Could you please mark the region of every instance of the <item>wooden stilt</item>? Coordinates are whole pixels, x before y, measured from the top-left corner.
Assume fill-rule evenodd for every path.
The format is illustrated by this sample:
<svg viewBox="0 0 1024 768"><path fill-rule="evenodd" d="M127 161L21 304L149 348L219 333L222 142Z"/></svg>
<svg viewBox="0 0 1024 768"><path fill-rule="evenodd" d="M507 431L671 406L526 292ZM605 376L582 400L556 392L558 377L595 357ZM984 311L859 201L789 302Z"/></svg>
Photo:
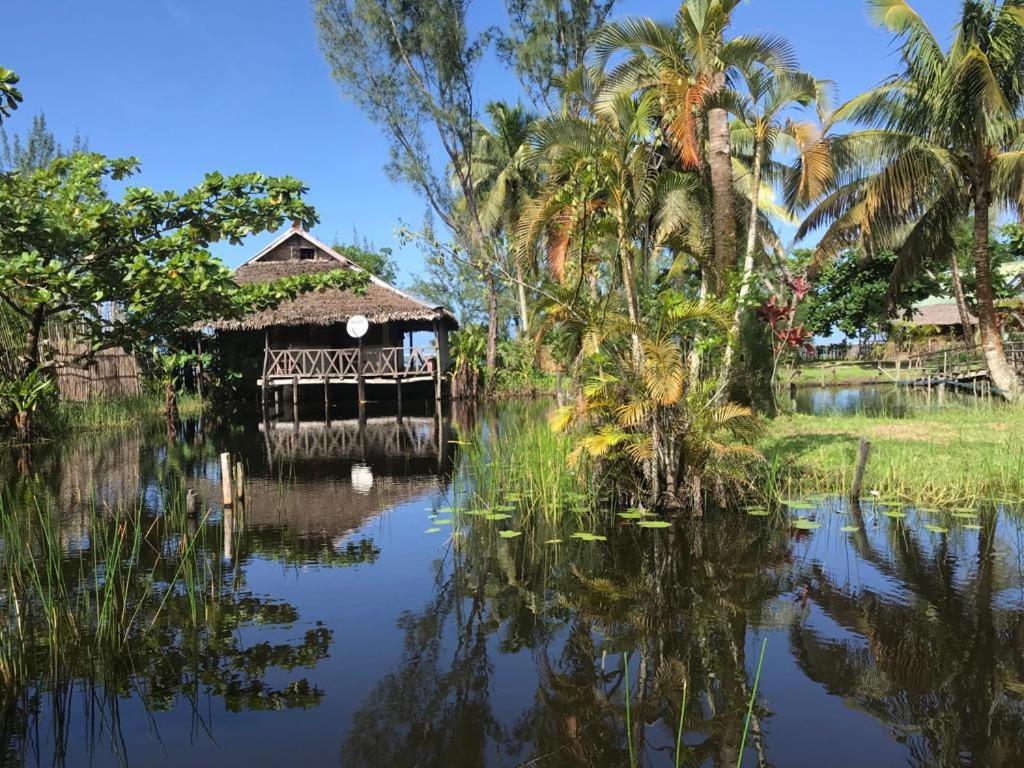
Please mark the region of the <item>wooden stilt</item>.
<svg viewBox="0 0 1024 768"><path fill-rule="evenodd" d="M238 461L235 465L235 497L240 501L244 499L245 495L245 482L244 468L242 462Z"/></svg>
<svg viewBox="0 0 1024 768"><path fill-rule="evenodd" d="M402 382L399 377L396 381L396 392L397 414L398 421L401 422L402 418Z"/></svg>
<svg viewBox="0 0 1024 768"><path fill-rule="evenodd" d="M293 377L292 394L292 399L293 407L297 408L298 402L298 395L299 381L298 377Z"/></svg>
<svg viewBox="0 0 1024 768"><path fill-rule="evenodd" d="M223 524L223 556L225 560L230 561L233 559L233 541L234 513L231 507L229 506L224 509L222 524Z"/></svg>
<svg viewBox="0 0 1024 768"><path fill-rule="evenodd" d="M225 507L231 506L233 502L231 456L230 452L225 452L220 455L221 463L222 485L222 501Z"/></svg>

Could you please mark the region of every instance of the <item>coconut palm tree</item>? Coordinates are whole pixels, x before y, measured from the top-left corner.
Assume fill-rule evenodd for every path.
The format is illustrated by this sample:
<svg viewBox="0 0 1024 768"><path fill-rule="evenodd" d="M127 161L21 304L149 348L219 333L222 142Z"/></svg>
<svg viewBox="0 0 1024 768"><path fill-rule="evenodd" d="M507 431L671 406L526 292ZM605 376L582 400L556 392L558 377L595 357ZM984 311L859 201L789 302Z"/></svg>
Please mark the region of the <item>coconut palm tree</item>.
<svg viewBox="0 0 1024 768"><path fill-rule="evenodd" d="M712 285L716 296L723 298L737 265L733 164L727 109L721 97L737 67L751 67L756 61L779 71L792 69L792 55L788 44L778 37L754 35L726 40L725 34L739 0L685 0L671 25L647 19L636 19L607 24L596 36L594 46L597 62L603 67L616 52L630 52L630 56L609 74L610 92L641 90L656 92L661 106L662 122L677 158L684 169L706 171L713 194L713 239L715 255Z"/></svg>
<svg viewBox="0 0 1024 768"><path fill-rule="evenodd" d="M891 299L912 275L928 265L947 262L957 226L973 213L973 256L976 279L976 302L984 356L993 382L1012 402L1022 399L1022 386L1004 352L994 301L989 234L992 209L1021 213L1024 209L1024 9L1020 0L964 0L954 40L946 50L906 0L871 0L870 5L877 20L900 39L903 68L897 76L840 107L831 122L852 121L862 128L830 142L835 173L824 196L806 218L798 233L799 238L820 227L827 228L817 248L817 265L852 245L862 245L867 252L887 247L899 250L890 288Z"/></svg>
<svg viewBox="0 0 1024 768"><path fill-rule="evenodd" d="M524 334L529 331L529 317L526 285L527 273L534 271L532 264L524 264L524 257L529 251L514 247L514 238L527 201L535 192L539 184L539 169L528 161L529 146L527 141L536 116L517 104L511 105L501 102L492 102L485 108L491 120L491 127L481 126L477 134L473 162L473 182L482 196L481 223L489 235L503 238L512 257L512 268L516 283L521 328Z"/></svg>
<svg viewBox="0 0 1024 768"><path fill-rule="evenodd" d="M828 92L830 81L817 80L807 73L788 72L778 73L759 64L740 69L744 90L727 94L729 109L736 117L732 127L731 140L736 149L750 155L747 235L739 291L720 377L723 389L728 386L735 344L753 278L755 258L759 244L762 192L767 170L778 178L780 170L772 167L774 152L779 150L799 157L795 179L788 182L797 184L800 199L814 199L822 193L831 174L831 163L826 144L821 143L818 121L798 120L791 115L794 109L817 105L820 113L828 108Z"/></svg>

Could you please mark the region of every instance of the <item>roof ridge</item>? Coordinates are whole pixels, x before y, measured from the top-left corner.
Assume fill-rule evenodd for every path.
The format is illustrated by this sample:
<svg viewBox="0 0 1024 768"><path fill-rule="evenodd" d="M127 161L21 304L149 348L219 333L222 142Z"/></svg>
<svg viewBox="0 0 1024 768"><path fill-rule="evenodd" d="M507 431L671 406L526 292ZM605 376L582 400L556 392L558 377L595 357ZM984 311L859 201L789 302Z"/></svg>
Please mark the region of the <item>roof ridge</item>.
<svg viewBox="0 0 1024 768"><path fill-rule="evenodd" d="M342 255L301 227L294 225L277 237L273 241L254 256L239 266L235 271L258 262L271 251L292 236L297 234L335 259L353 269L367 274L371 282L427 309L433 310L446 309L445 307L432 305L403 291L369 272L368 270Z"/></svg>

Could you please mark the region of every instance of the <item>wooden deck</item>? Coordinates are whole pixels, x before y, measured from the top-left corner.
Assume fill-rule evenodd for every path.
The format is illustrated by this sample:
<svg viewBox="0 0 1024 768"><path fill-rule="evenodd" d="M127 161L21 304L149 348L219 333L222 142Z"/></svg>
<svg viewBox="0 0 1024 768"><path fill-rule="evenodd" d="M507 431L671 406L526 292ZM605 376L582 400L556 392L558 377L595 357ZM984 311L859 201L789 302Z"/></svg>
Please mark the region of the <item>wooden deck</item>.
<svg viewBox="0 0 1024 768"><path fill-rule="evenodd" d="M909 358L905 361L907 380L899 382L908 386L927 387L942 385L973 388L975 384L989 379L989 374L981 346L964 346L951 348ZM1019 377L1024 378L1024 343L1005 343L1004 348L1008 360L1015 369Z"/></svg>
<svg viewBox="0 0 1024 768"><path fill-rule="evenodd" d="M256 380L266 402L268 388L291 386L293 399L297 400L298 387L305 385L323 385L325 402L329 400L329 386L337 384L355 384L359 389L358 395L360 403L365 401L365 384L395 384L399 400L403 383L434 382L436 397L440 400L442 376L437 355L420 348L390 347L366 347L332 349L320 348L266 349L262 375Z"/></svg>

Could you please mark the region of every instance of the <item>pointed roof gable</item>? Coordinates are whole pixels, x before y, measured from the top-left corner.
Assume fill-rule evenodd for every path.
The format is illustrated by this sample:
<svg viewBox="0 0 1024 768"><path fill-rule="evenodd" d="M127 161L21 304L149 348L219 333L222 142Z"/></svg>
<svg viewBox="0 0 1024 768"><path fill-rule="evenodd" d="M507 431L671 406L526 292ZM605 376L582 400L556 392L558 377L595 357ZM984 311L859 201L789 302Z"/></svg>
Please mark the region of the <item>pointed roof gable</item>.
<svg viewBox="0 0 1024 768"><path fill-rule="evenodd" d="M380 279L327 245L299 226L294 224L236 270L232 278L239 284L269 282L286 277L332 271L338 269L351 269L368 274L369 280L364 294L337 289L305 293L270 310L250 314L240 320L215 322L212 327L221 330L257 330L272 326L332 325L346 322L352 315L364 315L372 324L395 320L421 322L444 320L457 326L454 315L444 307L433 306ZM313 258L294 258L295 245L312 247Z"/></svg>

